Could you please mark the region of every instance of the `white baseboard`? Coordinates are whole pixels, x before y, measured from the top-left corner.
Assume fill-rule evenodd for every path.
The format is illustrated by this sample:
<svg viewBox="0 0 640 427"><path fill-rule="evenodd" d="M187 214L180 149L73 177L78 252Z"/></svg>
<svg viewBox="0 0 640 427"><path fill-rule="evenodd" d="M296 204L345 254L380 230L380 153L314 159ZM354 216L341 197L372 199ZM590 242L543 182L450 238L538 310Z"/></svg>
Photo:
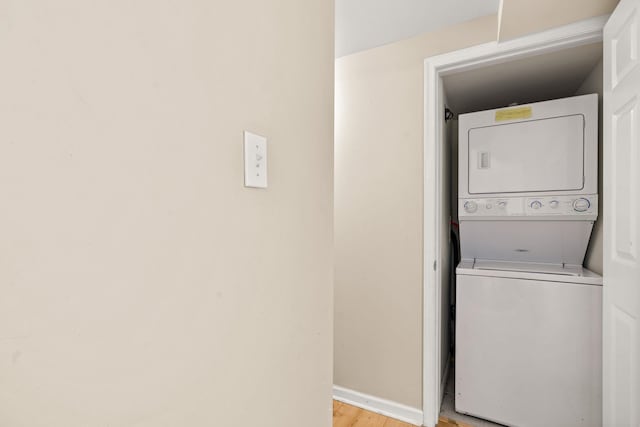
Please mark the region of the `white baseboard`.
<svg viewBox="0 0 640 427"><path fill-rule="evenodd" d="M335 385L333 387L333 398L338 401L346 403L373 412L392 418L418 426L422 426L423 418L423 414L421 410L398 403L359 392Z"/></svg>

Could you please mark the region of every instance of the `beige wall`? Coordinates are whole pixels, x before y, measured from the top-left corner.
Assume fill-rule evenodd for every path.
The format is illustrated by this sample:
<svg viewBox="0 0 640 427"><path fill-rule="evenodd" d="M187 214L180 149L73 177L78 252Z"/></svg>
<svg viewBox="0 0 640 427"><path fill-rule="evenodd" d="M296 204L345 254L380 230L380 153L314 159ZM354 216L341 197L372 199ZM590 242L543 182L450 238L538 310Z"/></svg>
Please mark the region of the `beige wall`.
<svg viewBox="0 0 640 427"><path fill-rule="evenodd" d="M335 384L418 408L422 408L422 280L423 62L426 57L496 39L496 16L476 20L440 31L341 58L336 61L335 234Z"/></svg>
<svg viewBox="0 0 640 427"><path fill-rule="evenodd" d="M248 0L236 2L186 1L31 1L5 1L0 4L0 193L3 202L0 217L0 426L261 426L284 427L331 426L332 272L333 5L328 1ZM265 191L243 188L242 129L269 136L270 188Z"/></svg>
<svg viewBox="0 0 640 427"><path fill-rule="evenodd" d="M603 211L602 198L607 196L602 194L602 165L603 147L602 143L603 139L602 106L603 82L603 64L602 59L593 69L577 91L576 95L595 93L599 93L599 122L598 126L599 132L599 153L598 157L599 163L598 188L599 196L599 215L594 227L585 259L585 267L602 275L603 257L603 231L602 227L604 210Z"/></svg>
<svg viewBox="0 0 640 427"><path fill-rule="evenodd" d="M609 14L613 11L619 0L502 0L500 14L500 22L498 40L503 41L564 25L581 20Z"/></svg>

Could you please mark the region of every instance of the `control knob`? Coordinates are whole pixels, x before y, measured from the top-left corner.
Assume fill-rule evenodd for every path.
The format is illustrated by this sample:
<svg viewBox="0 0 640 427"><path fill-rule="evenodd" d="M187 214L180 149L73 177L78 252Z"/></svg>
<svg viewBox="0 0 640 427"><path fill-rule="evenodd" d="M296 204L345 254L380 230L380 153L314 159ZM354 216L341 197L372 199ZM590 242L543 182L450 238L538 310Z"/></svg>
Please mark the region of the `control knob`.
<svg viewBox="0 0 640 427"><path fill-rule="evenodd" d="M558 208L559 204L559 201L555 200L552 200L549 204L552 209L554 209Z"/></svg>
<svg viewBox="0 0 640 427"><path fill-rule="evenodd" d="M477 211L478 207L476 202L472 201L468 201L464 203L464 208L467 213L474 213Z"/></svg>
<svg viewBox="0 0 640 427"><path fill-rule="evenodd" d="M580 198L573 201L573 207L576 212L583 212L587 211L590 207L591 205L589 200L585 198Z"/></svg>

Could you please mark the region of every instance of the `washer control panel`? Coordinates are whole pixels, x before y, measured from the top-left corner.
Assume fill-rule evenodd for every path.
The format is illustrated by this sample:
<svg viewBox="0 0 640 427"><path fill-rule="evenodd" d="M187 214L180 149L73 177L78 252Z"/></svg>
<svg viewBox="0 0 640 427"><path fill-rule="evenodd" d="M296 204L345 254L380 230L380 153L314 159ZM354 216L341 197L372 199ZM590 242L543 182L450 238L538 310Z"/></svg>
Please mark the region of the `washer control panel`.
<svg viewBox="0 0 640 427"><path fill-rule="evenodd" d="M472 199L459 199L459 217L467 217L540 216L593 216L598 214L598 195L580 195L578 196L555 196L500 198Z"/></svg>

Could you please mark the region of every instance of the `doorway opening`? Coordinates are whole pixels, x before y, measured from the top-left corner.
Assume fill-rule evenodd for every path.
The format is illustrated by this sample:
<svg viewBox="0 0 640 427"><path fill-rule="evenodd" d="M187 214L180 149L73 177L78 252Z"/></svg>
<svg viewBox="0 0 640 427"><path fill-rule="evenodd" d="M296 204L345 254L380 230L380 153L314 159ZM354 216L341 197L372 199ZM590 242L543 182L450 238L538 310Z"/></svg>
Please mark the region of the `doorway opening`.
<svg viewBox="0 0 640 427"><path fill-rule="evenodd" d="M458 182L458 125L457 118L459 114L598 92L600 101L599 116L602 117L602 29L606 21L605 17L591 20L503 43L491 43L429 59L425 63L425 103L424 272L424 367L423 405L424 425L434 427L442 410L446 417L464 421L465 417L454 412L454 390L451 382L455 368L455 269L458 258ZM594 229L585 260L585 267L602 274L602 207ZM602 125L599 121L599 172L602 164ZM602 201L602 174L599 173L599 192Z"/></svg>

